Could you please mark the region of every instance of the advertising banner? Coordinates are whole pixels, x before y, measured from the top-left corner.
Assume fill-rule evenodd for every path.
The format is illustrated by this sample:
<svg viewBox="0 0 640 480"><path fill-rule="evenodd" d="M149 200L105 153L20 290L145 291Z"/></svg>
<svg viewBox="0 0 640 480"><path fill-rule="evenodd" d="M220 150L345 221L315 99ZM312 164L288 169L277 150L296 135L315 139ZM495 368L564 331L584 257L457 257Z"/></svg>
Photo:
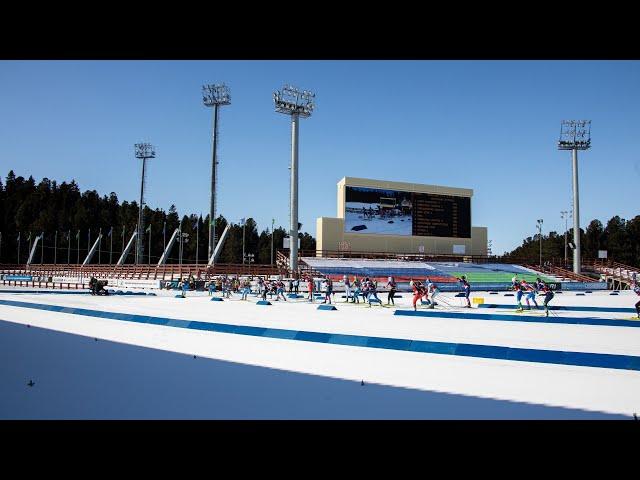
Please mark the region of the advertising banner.
<svg viewBox="0 0 640 480"><path fill-rule="evenodd" d="M6 280L23 281L32 281L34 277L27 275L5 275L4 279Z"/></svg>
<svg viewBox="0 0 640 480"><path fill-rule="evenodd" d="M608 288L606 282L562 282L562 290L570 291L589 290L605 290Z"/></svg>

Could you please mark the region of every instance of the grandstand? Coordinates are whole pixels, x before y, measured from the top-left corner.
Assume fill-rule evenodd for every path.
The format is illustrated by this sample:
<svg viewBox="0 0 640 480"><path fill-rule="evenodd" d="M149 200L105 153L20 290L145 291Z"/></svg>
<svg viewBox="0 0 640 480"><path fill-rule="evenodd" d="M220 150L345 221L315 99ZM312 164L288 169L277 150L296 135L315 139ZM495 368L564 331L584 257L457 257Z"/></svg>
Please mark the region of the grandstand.
<svg viewBox="0 0 640 480"><path fill-rule="evenodd" d="M557 277L518 265L491 263L441 262L407 261L398 260L308 257L304 257L300 260L318 273L339 280L343 275L375 278L379 281L386 281L388 276L392 276L399 282L405 282L411 279L423 279L428 276L432 281L439 283L455 283L460 275L465 275L469 281L479 286L483 284L492 285L503 283L509 285L515 273L519 278L534 282L538 277L547 282L554 283L560 281Z"/></svg>

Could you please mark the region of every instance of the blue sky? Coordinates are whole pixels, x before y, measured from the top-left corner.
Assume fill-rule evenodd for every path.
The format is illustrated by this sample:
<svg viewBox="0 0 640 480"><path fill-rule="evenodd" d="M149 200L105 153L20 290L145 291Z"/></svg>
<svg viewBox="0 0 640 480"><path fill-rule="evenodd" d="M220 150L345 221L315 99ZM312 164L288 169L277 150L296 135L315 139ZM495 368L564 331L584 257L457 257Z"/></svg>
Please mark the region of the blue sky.
<svg viewBox="0 0 640 480"><path fill-rule="evenodd" d="M336 183L344 176L360 177L473 188L472 224L488 227L494 254L513 249L536 231L536 219L544 218L543 232L565 229L559 213L571 207L571 153L555 149L562 119L592 119L592 148L580 155L581 225L595 218L605 221L617 214L627 219L639 214L631 192L637 191L640 169L638 146L640 119L640 61L257 61L0 61L0 176L12 169L19 175L78 181L82 190L97 189L102 195L115 191L121 201L138 198L140 166L133 154L133 144L146 140L156 145L157 156L148 168L147 204L167 210L173 202L181 213L208 213L212 115L202 104L201 85L225 81L231 87L232 103L221 111L218 211L234 222L245 216L256 218L260 230L270 227L272 217L282 226L288 225L290 126L288 117L274 112L272 93L286 82L317 92L317 107L312 117L300 122L300 222L314 236L317 216L336 216Z"/></svg>

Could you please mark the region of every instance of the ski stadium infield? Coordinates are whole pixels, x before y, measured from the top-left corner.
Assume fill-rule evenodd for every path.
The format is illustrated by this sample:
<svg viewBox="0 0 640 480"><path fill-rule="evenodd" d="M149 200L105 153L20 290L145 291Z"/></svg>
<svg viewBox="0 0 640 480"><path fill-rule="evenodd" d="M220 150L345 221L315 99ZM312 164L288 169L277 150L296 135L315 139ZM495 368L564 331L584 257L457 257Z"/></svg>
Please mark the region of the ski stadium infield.
<svg viewBox="0 0 640 480"><path fill-rule="evenodd" d="M461 308L464 300L453 293L441 293L442 302L435 309L412 311L410 294L401 291L395 307L346 303L339 292L335 295L337 310L318 310L319 300L312 304L301 297L259 306L253 293L243 302L239 294L213 303L206 292L188 292L186 298L175 298L176 291L153 291L156 295L115 295L99 298L82 292L64 294L5 287L0 292L0 349L2 353L0 419L546 419L631 419L640 412L640 327L631 310L637 298L631 291L612 296L606 291L577 295L574 291L555 296L548 319L540 310L515 314L515 297L472 291L473 309ZM378 293L385 305L387 293Z"/></svg>

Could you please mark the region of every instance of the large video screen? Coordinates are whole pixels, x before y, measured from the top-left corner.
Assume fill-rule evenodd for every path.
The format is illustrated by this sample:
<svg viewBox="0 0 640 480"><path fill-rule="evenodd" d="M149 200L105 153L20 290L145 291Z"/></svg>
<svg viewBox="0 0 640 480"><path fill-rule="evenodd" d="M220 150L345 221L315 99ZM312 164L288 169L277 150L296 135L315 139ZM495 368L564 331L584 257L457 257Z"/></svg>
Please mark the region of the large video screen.
<svg viewBox="0 0 640 480"><path fill-rule="evenodd" d="M345 221L345 233L402 235L470 238L471 232L470 198L447 195L408 192L360 187L346 186Z"/></svg>

